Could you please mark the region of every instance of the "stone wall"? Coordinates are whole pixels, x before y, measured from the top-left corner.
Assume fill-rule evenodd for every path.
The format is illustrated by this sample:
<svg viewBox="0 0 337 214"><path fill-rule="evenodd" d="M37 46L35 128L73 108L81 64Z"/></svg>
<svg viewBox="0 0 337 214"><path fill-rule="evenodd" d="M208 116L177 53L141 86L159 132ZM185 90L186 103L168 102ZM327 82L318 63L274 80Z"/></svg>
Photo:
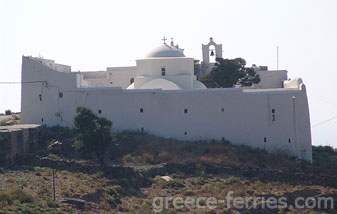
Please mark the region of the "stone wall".
<svg viewBox="0 0 337 214"><path fill-rule="evenodd" d="M10 163L23 156L23 155L35 153L39 150L41 144L46 143L47 131L45 126L30 124L26 124L24 125L0 126L0 164L3 165L7 163Z"/></svg>

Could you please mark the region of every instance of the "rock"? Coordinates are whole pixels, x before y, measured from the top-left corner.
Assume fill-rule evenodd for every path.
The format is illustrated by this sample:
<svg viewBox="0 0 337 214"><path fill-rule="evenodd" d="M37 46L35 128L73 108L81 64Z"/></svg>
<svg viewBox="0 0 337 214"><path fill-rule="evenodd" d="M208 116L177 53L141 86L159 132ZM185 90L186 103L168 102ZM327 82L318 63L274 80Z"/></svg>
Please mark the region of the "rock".
<svg viewBox="0 0 337 214"><path fill-rule="evenodd" d="M61 202L65 204L68 204L82 210L86 209L85 208L85 200L73 198L68 198L62 201Z"/></svg>
<svg viewBox="0 0 337 214"><path fill-rule="evenodd" d="M101 201L101 199L105 191L102 189L97 189L96 192L86 194L86 195L81 196L81 200L82 198L83 200L95 203L100 203Z"/></svg>
<svg viewBox="0 0 337 214"><path fill-rule="evenodd" d="M60 156L68 156L73 154L74 152L74 150L72 146L73 140L74 139L69 139L62 141L63 142L57 141L54 142L48 146L48 151L53 154L56 154Z"/></svg>
<svg viewBox="0 0 337 214"><path fill-rule="evenodd" d="M168 182L172 180L174 179L168 176L161 176L160 178Z"/></svg>

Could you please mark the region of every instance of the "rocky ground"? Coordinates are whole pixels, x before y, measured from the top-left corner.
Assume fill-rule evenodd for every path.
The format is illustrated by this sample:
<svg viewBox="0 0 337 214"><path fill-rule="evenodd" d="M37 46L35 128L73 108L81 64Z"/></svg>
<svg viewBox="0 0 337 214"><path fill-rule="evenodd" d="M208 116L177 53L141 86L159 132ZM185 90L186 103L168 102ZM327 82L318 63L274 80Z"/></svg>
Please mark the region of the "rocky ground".
<svg viewBox="0 0 337 214"><path fill-rule="evenodd" d="M71 148L71 139L50 145L48 157L26 156L8 169L0 169L0 213L153 213L157 211L161 213L312 213L337 213L337 184L335 160L337 156L337 152L328 148L314 149L314 164L303 162L284 156L267 154L263 151L255 150L245 147L231 145L227 142L194 143L177 141L136 133L122 133L117 136L117 143L107 152L106 159L107 165L99 165L95 159L83 159L75 156ZM286 202L286 206L270 207L269 199L275 199L280 206L281 199ZM217 200L216 206L209 206L208 200L213 197ZM238 203L245 206L234 206L233 198L245 200ZM53 198L53 169L55 184L55 202ZM296 206L296 199L303 196L303 201L299 202L300 207ZM227 197L230 192L232 197L227 204ZM325 198L330 200L324 209ZM307 206L301 207L307 198Z"/></svg>

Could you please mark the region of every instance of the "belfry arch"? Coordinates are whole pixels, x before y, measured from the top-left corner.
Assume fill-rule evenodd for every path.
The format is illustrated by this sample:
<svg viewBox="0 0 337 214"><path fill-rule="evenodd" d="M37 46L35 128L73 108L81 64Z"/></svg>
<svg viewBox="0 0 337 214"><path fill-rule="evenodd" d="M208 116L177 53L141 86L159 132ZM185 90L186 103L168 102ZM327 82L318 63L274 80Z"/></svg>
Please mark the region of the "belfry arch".
<svg viewBox="0 0 337 214"><path fill-rule="evenodd" d="M204 64L208 64L213 63L215 62L210 62L210 58L212 57L217 58L222 58L222 44L217 44L214 42L212 36L209 40L209 43L205 45L203 43L202 45L202 49L203 59L202 63Z"/></svg>

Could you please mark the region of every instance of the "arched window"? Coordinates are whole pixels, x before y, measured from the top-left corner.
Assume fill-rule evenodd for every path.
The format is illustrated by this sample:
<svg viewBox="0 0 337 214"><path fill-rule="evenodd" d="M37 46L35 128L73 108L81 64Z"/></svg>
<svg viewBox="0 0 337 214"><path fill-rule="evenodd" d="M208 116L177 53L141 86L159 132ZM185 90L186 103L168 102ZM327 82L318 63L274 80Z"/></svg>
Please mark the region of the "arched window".
<svg viewBox="0 0 337 214"><path fill-rule="evenodd" d="M216 61L216 49L214 45L210 45L209 48L209 62L211 63L215 63Z"/></svg>

